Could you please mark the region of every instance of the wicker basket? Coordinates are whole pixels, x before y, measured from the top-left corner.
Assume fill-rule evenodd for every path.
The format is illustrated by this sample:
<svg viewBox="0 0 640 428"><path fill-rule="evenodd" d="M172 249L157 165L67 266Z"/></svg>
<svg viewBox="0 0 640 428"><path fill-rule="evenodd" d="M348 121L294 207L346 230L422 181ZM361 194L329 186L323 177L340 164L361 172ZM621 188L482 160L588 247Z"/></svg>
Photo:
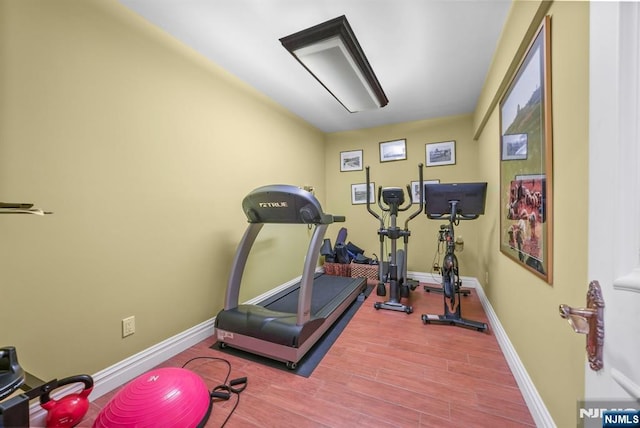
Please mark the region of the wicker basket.
<svg viewBox="0 0 640 428"><path fill-rule="evenodd" d="M368 282L378 282L378 265L360 264L355 263L351 263L351 277L355 278L360 277L367 278Z"/></svg>
<svg viewBox="0 0 640 428"><path fill-rule="evenodd" d="M325 262L323 265L324 271L327 275L337 276L350 277L351 275L351 264L329 263Z"/></svg>

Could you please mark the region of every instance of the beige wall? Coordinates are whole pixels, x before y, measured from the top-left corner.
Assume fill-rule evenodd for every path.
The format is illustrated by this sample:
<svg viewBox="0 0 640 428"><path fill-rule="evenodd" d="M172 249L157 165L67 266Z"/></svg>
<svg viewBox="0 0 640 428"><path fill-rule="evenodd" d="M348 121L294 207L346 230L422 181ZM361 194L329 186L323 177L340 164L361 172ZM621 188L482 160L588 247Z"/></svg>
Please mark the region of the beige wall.
<svg viewBox="0 0 640 428"><path fill-rule="evenodd" d="M489 273L489 282L483 284L486 293L550 413L559 427L576 426L576 402L584 396L585 338L572 332L568 325L558 315L559 303L580 304L585 301L587 286L587 236L588 112L589 96L588 91L589 7L587 2L557 2L550 4L517 1L514 5L505 28L475 116L475 134L479 135L480 177L490 183L487 215L480 219L480 269ZM551 16L553 132L554 280L550 286L502 254L499 250L499 140L499 125L498 110L491 100L498 100L502 94L500 87L510 65L521 57L516 51L528 43L530 31L535 31L545 13Z"/></svg>
<svg viewBox="0 0 640 428"><path fill-rule="evenodd" d="M427 162L425 144L455 140L456 160L455 165L423 167L424 180L438 179L442 183L475 181L478 175L478 145L472 138L472 117L467 115L432 120L425 120L354 131L328 134L325 157L326 169L327 204L334 211L346 215L347 220L344 225L348 230L348 239L365 250L370 257L374 253L380 256L380 244L377 232L380 226L379 221L367 212L366 205L351 205L351 184L366 183L366 170L358 171L340 172L340 151L363 150L364 166L370 166L370 178L376 187L376 196L378 187L405 187L413 181L419 181L418 164ZM435 260L441 265L442 255L435 257L438 247L437 234L439 227L445 221L429 220L423 213L410 221L409 226L411 233L408 246L409 250L408 271L430 272ZM462 276L477 276L478 256L477 249L477 229L472 222L463 222L456 229L456 236L461 236L465 242L465 249L459 255ZM380 163L379 143L398 139L406 139L407 160ZM398 226L404 228L404 221L419 208L415 205L398 215ZM331 231L328 235L334 244L336 234ZM387 239L385 250L387 256L391 248ZM381 211L375 203L372 207L379 215ZM403 242L401 238L398 242L398 248L403 248Z"/></svg>
<svg viewBox="0 0 640 428"><path fill-rule="evenodd" d="M324 197L324 135L162 33L115 1L58 0L54 2L30 0L0 0L0 201L31 202L56 213L48 217L0 215L0 268L1 276L0 345L16 345L22 366L44 379L86 372L96 372L214 316L222 306L230 262L247 223L241 209L241 198L255 187L270 183L313 184L321 201ZM300 274L309 234L305 226L292 230L284 226L268 231L266 225L253 252L241 299L248 299ZM122 340L121 319L135 314L137 333ZM280 269L268 269L275 258Z"/></svg>

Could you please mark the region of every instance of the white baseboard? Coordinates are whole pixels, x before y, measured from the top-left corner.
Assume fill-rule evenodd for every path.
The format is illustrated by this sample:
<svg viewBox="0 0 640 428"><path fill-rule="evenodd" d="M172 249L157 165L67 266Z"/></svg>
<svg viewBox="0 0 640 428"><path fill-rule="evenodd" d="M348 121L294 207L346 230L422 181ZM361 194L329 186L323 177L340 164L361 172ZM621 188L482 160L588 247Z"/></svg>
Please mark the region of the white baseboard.
<svg viewBox="0 0 640 428"><path fill-rule="evenodd" d="M481 285L476 278L467 278L467 280L463 279L463 285L468 287L467 282L476 284L471 288L474 288L480 300L493 332L518 385L537 428L555 428L556 425L518 355L496 314L487 298Z"/></svg>
<svg viewBox="0 0 640 428"><path fill-rule="evenodd" d="M442 275L434 273L417 272L407 271L407 277L424 283L441 284L442 280ZM462 287L467 288L475 288L480 285L475 278L471 277L466 277L462 276L464 277L460 277L462 282ZM485 298L486 301L486 295Z"/></svg>
<svg viewBox="0 0 640 428"><path fill-rule="evenodd" d="M481 303L489 321L490 326L495 336L516 381L520 389L524 399L537 427L551 428L557 427L546 407L520 359L517 353L486 296L482 287L477 278L471 277L461 277L463 287L475 289ZM407 276L420 281L439 284L441 281L441 275L432 273L416 272L407 272Z"/></svg>
<svg viewBox="0 0 640 428"><path fill-rule="evenodd" d="M183 332L161 342L93 375L94 387L89 399L94 400L126 383L161 363L205 339L214 335L214 317ZM477 279L472 277L461 277L463 287L475 289L481 303L489 321L490 327L494 333L537 427L552 428L556 427L552 418L508 337ZM37 402L30 406L30 417L32 426L44 426L46 411L41 408ZM438 274L420 272L408 272L407 276L422 282L439 283L442 277ZM269 297L300 280L300 276L245 303L252 304ZM62 388L56 392L62 395L69 393L75 387L71 387L66 390Z"/></svg>

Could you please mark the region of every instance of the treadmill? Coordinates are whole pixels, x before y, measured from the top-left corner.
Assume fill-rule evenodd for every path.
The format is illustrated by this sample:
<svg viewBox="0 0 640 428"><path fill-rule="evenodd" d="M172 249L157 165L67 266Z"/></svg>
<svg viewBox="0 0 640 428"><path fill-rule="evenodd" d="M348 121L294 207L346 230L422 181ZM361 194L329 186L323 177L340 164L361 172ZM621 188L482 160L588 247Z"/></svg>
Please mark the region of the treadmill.
<svg viewBox="0 0 640 428"><path fill-rule="evenodd" d="M220 347L231 347L280 361L285 362L289 369L295 369L302 358L343 313L367 288L366 278L352 278L326 275L315 272L323 240L328 226L334 222L344 222L345 218L324 213L319 202L312 193L292 185L269 185L256 188L243 199L242 207L249 223L235 254L226 292L224 309L219 312L215 320L216 337ZM304 263L303 273L300 282L258 304L239 304L239 291L243 274L249 253L259 232L266 223L315 225Z"/></svg>

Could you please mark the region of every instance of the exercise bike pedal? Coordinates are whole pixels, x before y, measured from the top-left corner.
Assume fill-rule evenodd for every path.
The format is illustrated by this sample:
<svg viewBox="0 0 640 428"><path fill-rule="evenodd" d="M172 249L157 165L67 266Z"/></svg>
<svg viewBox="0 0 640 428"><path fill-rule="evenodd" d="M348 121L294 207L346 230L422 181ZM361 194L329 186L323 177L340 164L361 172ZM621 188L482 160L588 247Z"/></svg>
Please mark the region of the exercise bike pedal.
<svg viewBox="0 0 640 428"><path fill-rule="evenodd" d="M386 296L386 289L385 284L380 282L377 286L376 293L379 296Z"/></svg>

